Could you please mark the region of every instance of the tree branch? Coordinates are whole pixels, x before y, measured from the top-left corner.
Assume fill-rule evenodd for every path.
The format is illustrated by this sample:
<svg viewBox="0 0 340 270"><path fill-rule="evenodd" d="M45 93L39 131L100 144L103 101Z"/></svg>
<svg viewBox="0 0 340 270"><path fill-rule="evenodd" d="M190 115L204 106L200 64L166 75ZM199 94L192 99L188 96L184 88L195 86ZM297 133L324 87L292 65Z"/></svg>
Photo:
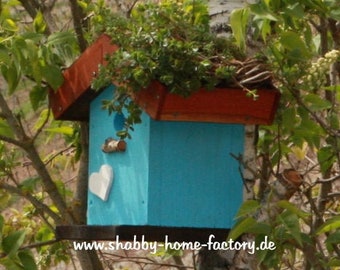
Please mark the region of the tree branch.
<svg viewBox="0 0 340 270"><path fill-rule="evenodd" d="M53 244L59 242L59 240L48 240L50 241L40 242L24 246L19 248L18 250L23 250L37 248L42 247L44 246ZM0 253L0 259L5 257L9 255L5 253Z"/></svg>
<svg viewBox="0 0 340 270"><path fill-rule="evenodd" d="M28 13L29 14L31 18L35 18L37 14L37 11L39 7L39 5L36 1L32 0L19 0L22 5Z"/></svg>
<svg viewBox="0 0 340 270"><path fill-rule="evenodd" d="M0 141L3 141L14 145L22 148L23 146L24 148L24 144L23 144L19 141L9 137L2 135L0 135Z"/></svg>
<svg viewBox="0 0 340 270"><path fill-rule="evenodd" d="M25 131L21 128L21 124L20 123L14 115L8 105L2 93L4 91L0 90L0 108L2 113L3 118L5 119L17 138L21 145L24 146L26 142L30 141L29 140L29 138L26 134Z"/></svg>
<svg viewBox="0 0 340 270"><path fill-rule="evenodd" d="M316 183L320 183L333 182L339 179L340 179L340 175L336 175L336 176L325 179L320 179L316 180L315 184Z"/></svg>
<svg viewBox="0 0 340 270"><path fill-rule="evenodd" d="M52 110L48 109L48 113L42 124L37 130L34 136L33 137L33 143L36 140L39 135L43 130L43 129L48 122L50 117L51 111Z"/></svg>
<svg viewBox="0 0 340 270"><path fill-rule="evenodd" d="M44 218L44 214L46 214L50 217L57 223L61 223L61 217L59 216L54 212L46 205L42 203L34 197L34 196L27 192L23 192L20 188L4 183L0 182L0 188L8 191L26 199L35 207L38 212L40 216Z"/></svg>
<svg viewBox="0 0 340 270"><path fill-rule="evenodd" d="M84 37L83 28L83 18L85 17L80 7L77 2L77 0L69 0L70 5L73 19L73 23L75 31L77 36L78 42L81 52L82 52L86 49L88 44Z"/></svg>
<svg viewBox="0 0 340 270"><path fill-rule="evenodd" d="M53 181L44 163L40 157L34 144L33 140L27 136L19 121L15 118L4 97L0 91L0 108L9 126L14 132L16 136L20 142L20 147L25 151L32 162L32 165L42 180L44 191L48 193L52 201L55 205L59 211L65 217L65 221L71 224L74 224L74 219L69 210L63 198L59 192L56 185Z"/></svg>

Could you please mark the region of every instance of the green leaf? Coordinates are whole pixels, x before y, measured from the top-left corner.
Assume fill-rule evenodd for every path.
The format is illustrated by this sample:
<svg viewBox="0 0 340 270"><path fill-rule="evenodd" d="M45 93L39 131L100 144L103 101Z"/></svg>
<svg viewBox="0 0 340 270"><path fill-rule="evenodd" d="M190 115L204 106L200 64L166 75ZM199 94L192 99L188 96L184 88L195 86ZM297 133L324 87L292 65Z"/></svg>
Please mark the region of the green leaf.
<svg viewBox="0 0 340 270"><path fill-rule="evenodd" d="M300 34L292 31L288 31L281 33L280 43L291 53L289 54L291 58L303 59L307 58L308 55L309 57L309 52L307 47L306 45L300 36Z"/></svg>
<svg viewBox="0 0 340 270"><path fill-rule="evenodd" d="M332 146L325 146L318 150L317 155L318 161L320 165L322 173L323 172L325 172L329 170L333 164L333 163L335 159L334 150Z"/></svg>
<svg viewBox="0 0 340 270"><path fill-rule="evenodd" d="M294 238L301 247L302 245L302 237L299 222L298 216L295 214L289 211L285 211L279 215L278 216L277 218L279 223L283 224L288 233Z"/></svg>
<svg viewBox="0 0 340 270"><path fill-rule="evenodd" d="M269 37L272 32L272 30L271 21L269 20L264 20L259 22L258 21L258 25L261 30L260 33L261 31L261 36L264 41L266 41L268 35Z"/></svg>
<svg viewBox="0 0 340 270"><path fill-rule="evenodd" d="M340 243L340 231L336 231L336 232L329 234L325 242L327 246L328 251L333 252L334 250L334 245L336 245Z"/></svg>
<svg viewBox="0 0 340 270"><path fill-rule="evenodd" d="M251 4L249 5L252 12L253 13L259 18L263 19L267 19L271 21L277 21L279 20L276 15L271 12L267 7L267 6L261 3L257 3L255 4Z"/></svg>
<svg viewBox="0 0 340 270"><path fill-rule="evenodd" d="M236 216L237 219L242 217L246 217L246 216L254 214L260 207L260 205L258 201L254 200L247 200L243 202Z"/></svg>
<svg viewBox="0 0 340 270"><path fill-rule="evenodd" d="M121 130L116 132L117 137L118 137L123 140L127 138L129 135L127 130Z"/></svg>
<svg viewBox="0 0 340 270"><path fill-rule="evenodd" d="M339 8L337 9L331 9L330 13L330 17L333 19L340 21L340 10Z"/></svg>
<svg viewBox="0 0 340 270"><path fill-rule="evenodd" d="M29 94L30 101L33 109L35 111L39 108L46 99L47 93L47 89L38 85L35 85L32 89Z"/></svg>
<svg viewBox="0 0 340 270"><path fill-rule="evenodd" d="M62 127L49 128L45 129L45 131L53 133L60 133L66 135L71 135L69 136L73 135L74 131L74 128L73 128L69 126L60 126Z"/></svg>
<svg viewBox="0 0 340 270"><path fill-rule="evenodd" d="M310 8L314 9L316 13L321 15L322 16L326 13L328 12L328 8L326 2L327 1L323 1L317 0L319 1L313 0L304 0L305 5ZM336 2L335 0L334 2Z"/></svg>
<svg viewBox="0 0 340 270"><path fill-rule="evenodd" d="M31 59L32 62L30 68L32 69L30 70L32 75L34 79L37 83L39 85L40 85L43 77L43 71L41 66L39 62L35 60Z"/></svg>
<svg viewBox="0 0 340 270"><path fill-rule="evenodd" d="M14 32L18 31L19 28L18 27L14 20L13 20L9 18L5 19L2 23L2 26L5 30L9 31Z"/></svg>
<svg viewBox="0 0 340 270"><path fill-rule="evenodd" d="M313 94L309 94L304 97L305 102L309 103L309 108L313 111L318 111L328 109L332 107L332 106L331 102L325 99L320 97L319 95Z"/></svg>
<svg viewBox="0 0 340 270"><path fill-rule="evenodd" d="M303 18L305 14L302 6L299 1L295 3L290 5L289 4L285 10L285 13L290 16L298 18Z"/></svg>
<svg viewBox="0 0 340 270"><path fill-rule="evenodd" d="M18 252L18 256L21 262L24 267L23 269L26 270L37 270L38 268L36 264L33 256L31 252L27 250L22 251Z"/></svg>
<svg viewBox="0 0 340 270"><path fill-rule="evenodd" d="M55 46L69 44L73 44L76 42L76 38L74 34L74 33L66 31L64 32L57 32L50 35L47 40L47 46Z"/></svg>
<svg viewBox="0 0 340 270"><path fill-rule="evenodd" d="M14 134L12 130L4 119L0 119L0 135L7 136L5 137L13 138L14 136Z"/></svg>
<svg viewBox="0 0 340 270"><path fill-rule="evenodd" d="M40 178L38 177L31 177L27 179L26 179L20 183L20 187L23 192L28 192L33 193L35 189L35 188L40 181Z"/></svg>
<svg viewBox="0 0 340 270"><path fill-rule="evenodd" d="M0 244L2 241L2 237L3 235L2 236L3 232L4 222L4 218L1 214L0 216Z"/></svg>
<svg viewBox="0 0 340 270"><path fill-rule="evenodd" d="M228 239L232 239L235 240L243 234L248 232L250 227L255 225L257 223L255 219L251 217L247 217L239 222L233 227L228 236Z"/></svg>
<svg viewBox="0 0 340 270"><path fill-rule="evenodd" d="M331 218L327 220L324 224L320 226L320 228L316 230L317 235L323 234L324 233L331 232L340 228L340 216L336 216L336 217Z"/></svg>
<svg viewBox="0 0 340 270"><path fill-rule="evenodd" d="M310 119L308 115L302 115L300 114L301 117L300 126L297 126L294 131L294 136L298 139L304 139L310 146L314 146L318 148L320 145L320 141L324 134L324 132L322 128L314 121Z"/></svg>
<svg viewBox="0 0 340 270"><path fill-rule="evenodd" d="M52 88L53 90L57 90L62 84L64 80L64 79L63 75L61 71L58 67L50 65L46 66L44 66L42 67L43 77Z"/></svg>
<svg viewBox="0 0 340 270"><path fill-rule="evenodd" d="M333 268L336 267L340 267L340 259L338 258L331 258L327 265L330 267L332 267L332 269L339 269L337 268Z"/></svg>
<svg viewBox="0 0 340 270"><path fill-rule="evenodd" d="M284 200L282 200L277 203L277 204L279 207L289 211L290 212L296 215L302 219L305 220L309 217L310 217L310 214L306 212L303 211L297 207L293 204L288 201Z"/></svg>
<svg viewBox="0 0 340 270"><path fill-rule="evenodd" d="M277 254L276 247L274 250L266 249L257 249L256 252L257 261L258 265L264 265L264 261L266 264L266 266L273 266L269 268L271 269L275 269L277 267L278 263L277 263L274 255ZM271 241L269 240L268 239L268 234L263 234L265 235L260 235L256 237L255 242L258 246L261 242L262 243L265 241Z"/></svg>
<svg viewBox="0 0 340 270"><path fill-rule="evenodd" d="M30 40L28 41L34 44L37 44L43 42L44 42L45 36L45 35L41 33L29 32L25 32L21 34L21 38L25 40Z"/></svg>
<svg viewBox="0 0 340 270"><path fill-rule="evenodd" d="M2 211L10 206L13 201L13 197L10 193L6 192L0 192L0 211ZM1 230L0 232L0 241L1 239ZM6 168L6 166L3 166L3 168ZM1 240L0 242L1 244Z"/></svg>
<svg viewBox="0 0 340 270"><path fill-rule="evenodd" d="M43 242L48 241L54 239L55 236L52 230L45 224L40 227L38 231L35 235L35 240L39 242ZM39 247L38 249L44 249L49 248L45 246L41 246L43 247Z"/></svg>
<svg viewBox="0 0 340 270"><path fill-rule="evenodd" d="M5 64L10 63L11 60L10 55L10 50L4 46L1 46L0 44L0 64L3 63Z"/></svg>
<svg viewBox="0 0 340 270"><path fill-rule="evenodd" d="M284 109L282 113L282 121L283 127L287 129L288 130L294 130L295 126L295 122L296 123L298 119L296 116L297 113L295 108L293 106L289 108Z"/></svg>
<svg viewBox="0 0 340 270"><path fill-rule="evenodd" d="M41 129L46 122L48 117L50 116L49 114L49 110L47 109L43 109L45 110L42 110L34 126L34 129L37 130Z"/></svg>
<svg viewBox="0 0 340 270"><path fill-rule="evenodd" d="M83 10L86 10L88 6L88 3L84 1L78 0L77 3Z"/></svg>
<svg viewBox="0 0 340 270"><path fill-rule="evenodd" d="M272 227L269 225L265 223L260 222L256 222L256 223L252 225L248 228L247 233L249 233L257 235L267 235L272 231Z"/></svg>
<svg viewBox="0 0 340 270"><path fill-rule="evenodd" d="M16 258L5 257L0 259L0 264L4 266L6 268L4 269L13 270L22 270L22 268L20 264L19 263L17 258Z"/></svg>
<svg viewBox="0 0 340 270"><path fill-rule="evenodd" d="M20 80L19 70L17 69L16 64L13 62L6 66L4 64L1 68L1 72L8 85L8 90L9 94L13 94L17 87Z"/></svg>
<svg viewBox="0 0 340 270"><path fill-rule="evenodd" d="M41 11L38 11L38 12L35 18L34 19L33 24L35 32L39 33L43 33L46 29L46 23L45 23L43 15Z"/></svg>
<svg viewBox="0 0 340 270"><path fill-rule="evenodd" d="M23 243L25 238L25 231L16 231L9 234L9 235L3 238L2 246L5 253L10 257L14 255L16 255L15 254Z"/></svg>
<svg viewBox="0 0 340 270"><path fill-rule="evenodd" d="M246 35L246 29L250 13L250 12L249 8L244 8L242 9L235 9L231 12L230 19L230 25L232 29L233 33L233 35L235 38L238 46L243 50L245 49Z"/></svg>

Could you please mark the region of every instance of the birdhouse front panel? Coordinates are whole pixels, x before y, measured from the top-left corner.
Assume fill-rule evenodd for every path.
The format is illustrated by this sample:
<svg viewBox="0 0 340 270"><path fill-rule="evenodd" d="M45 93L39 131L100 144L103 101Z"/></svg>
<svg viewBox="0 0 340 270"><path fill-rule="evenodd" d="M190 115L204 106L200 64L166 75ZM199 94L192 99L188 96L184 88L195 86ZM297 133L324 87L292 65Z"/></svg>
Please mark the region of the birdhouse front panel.
<svg viewBox="0 0 340 270"><path fill-rule="evenodd" d="M242 180L240 175L238 162L231 157L230 152L236 155L243 153L244 133L244 126L236 124L222 124L195 122L157 121L151 119L145 112L142 116L142 123L134 126L131 139L127 139L125 152L118 150L112 154L102 150L103 146L114 137L117 131L122 128L123 119L121 115L115 114L109 115L107 111L101 109L103 100L112 98L114 87L112 86L103 91L91 104L90 111L90 146L88 216L88 225L149 225L178 227L229 228L235 223L233 219L242 201Z"/></svg>

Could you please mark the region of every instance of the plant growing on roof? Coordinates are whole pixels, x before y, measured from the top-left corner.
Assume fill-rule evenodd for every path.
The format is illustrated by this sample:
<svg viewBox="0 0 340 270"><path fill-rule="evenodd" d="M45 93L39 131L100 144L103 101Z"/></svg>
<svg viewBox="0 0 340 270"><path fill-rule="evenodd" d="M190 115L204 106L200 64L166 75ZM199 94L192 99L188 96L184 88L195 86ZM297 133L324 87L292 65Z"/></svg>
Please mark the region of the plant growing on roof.
<svg viewBox="0 0 340 270"><path fill-rule="evenodd" d="M113 100L105 101L102 106L110 111L108 112L127 110L129 114L126 119L125 129L117 134L121 138L131 137L128 132L132 125L140 122L141 109L128 97L133 93L149 86L152 81L156 80L166 86L169 92L187 97L202 87L209 91L219 86L240 86L256 97L255 93L246 88L246 84L237 79L239 67L244 60L244 56L234 43L232 38L218 37L210 32L208 8L202 0L165 0L158 3L145 3L136 5L132 10L130 16L127 18L105 14L105 19L101 24L101 30L112 37L112 42L119 46L119 50L113 54L107 57L108 63L106 67L102 67L98 76L92 85L96 89L104 87L113 81L117 88L116 94Z"/></svg>

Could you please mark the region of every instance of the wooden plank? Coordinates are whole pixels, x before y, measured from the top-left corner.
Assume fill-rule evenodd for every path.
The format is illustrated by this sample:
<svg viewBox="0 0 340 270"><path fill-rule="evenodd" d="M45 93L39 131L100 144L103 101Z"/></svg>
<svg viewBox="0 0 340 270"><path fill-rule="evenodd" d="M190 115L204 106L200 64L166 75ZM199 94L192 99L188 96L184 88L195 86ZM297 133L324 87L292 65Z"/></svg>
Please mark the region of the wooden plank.
<svg viewBox="0 0 340 270"><path fill-rule="evenodd" d="M234 217L242 201L242 181L237 161L232 158L229 153L236 155L243 152L244 136L244 130L243 125L228 125L208 123L165 121L153 121L144 111L141 117L142 124L134 126L131 140L127 140L127 152L110 154L102 152L101 148L106 139L113 136L117 132L114 122L115 115L109 115L107 111L101 109L102 100L109 99L113 94L113 88L106 89L91 103L90 130L90 150L89 171L90 175L98 173L102 165L107 164L113 168L114 178L108 200L104 201L90 191L88 195L88 202L87 225L118 225L122 224L137 225L154 225L168 227L183 227L230 228L234 223Z"/></svg>
<svg viewBox="0 0 340 270"><path fill-rule="evenodd" d="M63 72L64 82L58 91L49 90L49 100L50 106L56 120L88 120L88 112L89 102L98 94L90 88L92 81L98 73L99 65L106 65L105 56L108 54L112 53L118 49L118 47L111 44L111 38L106 35L101 35L92 45L88 47L82 55L67 69Z"/></svg>
<svg viewBox="0 0 340 270"><path fill-rule="evenodd" d="M274 88L270 89L257 89L257 93L259 97L255 100L251 97L247 96L244 90L236 88L216 88L212 91L201 89L190 96L186 98L180 96L176 94L172 94L167 91L166 87L157 82L153 82L148 88L142 90L135 94L135 102L155 120L176 121L190 121L199 122L222 123L257 124L265 125L269 125L273 122L280 98L280 94L278 90Z"/></svg>
<svg viewBox="0 0 340 270"><path fill-rule="evenodd" d="M215 242L222 242L227 240L229 229L203 228L173 227L149 226L134 226L130 225L112 226L98 226L94 225L90 226L86 225L62 225L56 227L56 236L57 240L70 240L97 241L101 240L114 241L118 235L120 241L131 241L135 239L141 239L143 235L145 241L155 241L164 242L166 236L168 237L168 241L175 242L175 241L182 242L192 242L197 241L203 244L208 242L209 238Z"/></svg>

